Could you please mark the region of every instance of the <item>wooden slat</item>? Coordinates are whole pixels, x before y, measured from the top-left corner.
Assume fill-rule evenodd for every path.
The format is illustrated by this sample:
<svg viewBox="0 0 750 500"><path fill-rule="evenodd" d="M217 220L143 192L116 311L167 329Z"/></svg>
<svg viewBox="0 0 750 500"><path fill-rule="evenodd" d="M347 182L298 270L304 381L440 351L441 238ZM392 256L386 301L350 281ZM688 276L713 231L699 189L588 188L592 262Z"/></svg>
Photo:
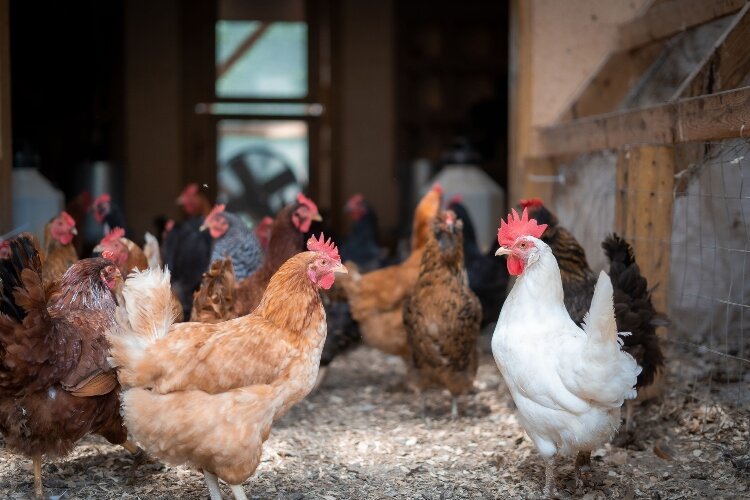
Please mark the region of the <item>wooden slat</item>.
<svg viewBox="0 0 750 500"><path fill-rule="evenodd" d="M524 177L522 191L522 196L510 199L515 201L521 198L539 198L543 200L553 200L554 190L557 183L554 179L558 172L557 164L550 159L542 158L526 158L523 165Z"/></svg>
<svg viewBox="0 0 750 500"><path fill-rule="evenodd" d="M750 134L750 86L739 89L652 106L580 119L572 122L537 129L536 143L533 151L535 156L554 156L620 148L625 145L666 144L734 138Z"/></svg>
<svg viewBox="0 0 750 500"><path fill-rule="evenodd" d="M639 47L653 41L667 38L687 29L704 24L713 20L733 13L741 9L745 3L745 0L665 0L660 2L656 2L642 15L619 27L618 32L619 41L618 46L623 50Z"/></svg>
<svg viewBox="0 0 750 500"><path fill-rule="evenodd" d="M10 231L12 224L12 198L11 194L12 172L11 110L10 90L11 80L10 75L9 0L0 0L0 234Z"/></svg>
<svg viewBox="0 0 750 500"><path fill-rule="evenodd" d="M633 247L641 272L648 280L650 287L657 286L653 296L654 306L660 311L667 311L670 267L674 175L674 148L669 146L642 146L621 151L618 158L615 212L615 231L624 237Z"/></svg>
<svg viewBox="0 0 750 500"><path fill-rule="evenodd" d="M625 97L632 87L655 61L661 52L664 45L664 41L656 41L641 47L612 53L583 87L579 94L574 98L572 104L563 112L558 121L565 122L578 118L596 115L615 110Z"/></svg>
<svg viewBox="0 0 750 500"><path fill-rule="evenodd" d="M713 49L691 74L675 93L673 99L691 97L713 93L738 87L750 73L750 27L750 4L746 4L736 16L720 38L716 42Z"/></svg>

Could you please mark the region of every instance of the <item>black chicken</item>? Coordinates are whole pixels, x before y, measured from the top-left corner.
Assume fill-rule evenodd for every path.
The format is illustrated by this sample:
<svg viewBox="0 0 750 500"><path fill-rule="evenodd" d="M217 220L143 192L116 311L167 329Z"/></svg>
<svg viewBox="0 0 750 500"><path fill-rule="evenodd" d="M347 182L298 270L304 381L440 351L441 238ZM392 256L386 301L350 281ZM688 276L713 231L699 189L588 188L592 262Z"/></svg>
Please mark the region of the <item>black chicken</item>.
<svg viewBox="0 0 750 500"><path fill-rule="evenodd" d="M377 244L378 223L376 214L361 194L355 194L347 201L345 209L352 221L352 230L341 245L341 251L342 261L354 261L362 272L368 272L382 267L385 250Z"/></svg>

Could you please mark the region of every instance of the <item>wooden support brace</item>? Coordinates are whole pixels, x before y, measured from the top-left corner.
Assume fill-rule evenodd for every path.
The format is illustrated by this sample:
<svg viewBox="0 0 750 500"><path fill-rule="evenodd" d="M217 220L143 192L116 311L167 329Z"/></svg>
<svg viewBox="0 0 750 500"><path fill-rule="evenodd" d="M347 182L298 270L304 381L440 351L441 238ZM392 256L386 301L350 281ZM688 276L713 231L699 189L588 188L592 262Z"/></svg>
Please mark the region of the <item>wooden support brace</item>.
<svg viewBox="0 0 750 500"><path fill-rule="evenodd" d="M669 146L641 146L620 151L617 164L615 214L615 231L626 239L633 247L638 265L651 286L657 286L653 294L653 303L658 311L668 312L668 296L670 269L674 175L674 148Z"/></svg>
<svg viewBox="0 0 750 500"><path fill-rule="evenodd" d="M557 164L550 158L526 158L523 163L523 173L524 177L521 197L526 198L539 198L546 203L550 203L553 197L556 184L557 170ZM513 206L520 200L516 199L511 199L508 206Z"/></svg>

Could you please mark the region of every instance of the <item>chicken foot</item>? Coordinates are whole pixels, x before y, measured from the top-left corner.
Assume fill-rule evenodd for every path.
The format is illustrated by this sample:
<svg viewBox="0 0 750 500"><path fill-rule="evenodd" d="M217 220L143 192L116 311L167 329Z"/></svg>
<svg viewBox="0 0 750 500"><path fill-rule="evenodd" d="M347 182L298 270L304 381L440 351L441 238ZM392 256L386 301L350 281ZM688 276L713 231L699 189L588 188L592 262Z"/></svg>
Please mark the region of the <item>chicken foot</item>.
<svg viewBox="0 0 750 500"><path fill-rule="evenodd" d="M575 463L575 474L576 488L584 488L588 482L585 474L591 471L591 451L580 451L577 455Z"/></svg>
<svg viewBox="0 0 750 500"><path fill-rule="evenodd" d="M43 499L42 470L42 456L39 454L32 456L34 477L35 494L37 499Z"/></svg>
<svg viewBox="0 0 750 500"><path fill-rule="evenodd" d="M209 491L210 499L213 500L222 500L222 498L220 490L217 476L211 473L204 469L203 472L206 483Z"/></svg>
<svg viewBox="0 0 750 500"><path fill-rule="evenodd" d="M233 494L234 494L235 500L248 500L248 499L241 484L236 484L238 485L230 485L230 488Z"/></svg>

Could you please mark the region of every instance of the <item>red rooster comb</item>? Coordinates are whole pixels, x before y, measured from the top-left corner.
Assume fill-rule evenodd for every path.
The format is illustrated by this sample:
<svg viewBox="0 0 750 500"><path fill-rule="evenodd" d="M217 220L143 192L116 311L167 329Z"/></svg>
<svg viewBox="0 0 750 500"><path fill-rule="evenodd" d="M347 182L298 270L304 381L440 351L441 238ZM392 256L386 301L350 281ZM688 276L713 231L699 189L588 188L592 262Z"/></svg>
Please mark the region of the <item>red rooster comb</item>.
<svg viewBox="0 0 750 500"><path fill-rule="evenodd" d="M300 205L304 205L314 214L319 213L317 205L310 199L306 197L303 193L297 193L297 201Z"/></svg>
<svg viewBox="0 0 750 500"><path fill-rule="evenodd" d="M111 195L107 193L103 193L95 199L93 205L96 206L102 203L107 203L111 201Z"/></svg>
<svg viewBox="0 0 750 500"><path fill-rule="evenodd" d="M448 207L454 204L459 204L463 203L463 196L460 194L456 194L452 197L451 197L448 203Z"/></svg>
<svg viewBox="0 0 750 500"><path fill-rule="evenodd" d="M532 208L543 207L543 204L544 205L542 200L538 198L531 198L529 199L522 199L520 200L520 204L521 208Z"/></svg>
<svg viewBox="0 0 750 500"><path fill-rule="evenodd" d="M330 238L326 241L322 232L317 240L314 235L307 241L307 250L324 253L330 258L340 262L340 257L337 248Z"/></svg>
<svg viewBox="0 0 750 500"><path fill-rule="evenodd" d="M62 211L59 216L67 226L71 227L75 227L75 221L72 216L69 215L66 211Z"/></svg>
<svg viewBox="0 0 750 500"><path fill-rule="evenodd" d="M346 204L348 206L361 204L364 200L364 196L360 193L356 193L350 197Z"/></svg>
<svg viewBox="0 0 750 500"><path fill-rule="evenodd" d="M439 194L441 194L442 196L443 190L443 189L440 183L439 182L435 182L432 187L431 189Z"/></svg>
<svg viewBox="0 0 750 500"><path fill-rule="evenodd" d="M209 221L211 219L215 216L225 211L225 205L223 204L216 204L211 210L207 216L206 215L205 221Z"/></svg>
<svg viewBox="0 0 750 500"><path fill-rule="evenodd" d="M539 239L547 227L547 224L538 225L536 219L529 219L528 214L528 209L524 208L521 218L514 208L507 218L509 222L501 219L501 224L498 233L498 243L502 246L507 247L512 246L515 241L520 237L525 236L532 236Z"/></svg>
<svg viewBox="0 0 750 500"><path fill-rule="evenodd" d="M199 187L197 183L189 183L183 190L177 199L179 204L184 204L189 197L197 195L199 191Z"/></svg>
<svg viewBox="0 0 750 500"><path fill-rule="evenodd" d="M101 241L101 243L106 245L117 241L125 235L125 232L123 228L116 227L109 232Z"/></svg>
<svg viewBox="0 0 750 500"><path fill-rule="evenodd" d="M108 250L104 250L101 255L104 258L109 260L114 261L114 254L112 251Z"/></svg>

